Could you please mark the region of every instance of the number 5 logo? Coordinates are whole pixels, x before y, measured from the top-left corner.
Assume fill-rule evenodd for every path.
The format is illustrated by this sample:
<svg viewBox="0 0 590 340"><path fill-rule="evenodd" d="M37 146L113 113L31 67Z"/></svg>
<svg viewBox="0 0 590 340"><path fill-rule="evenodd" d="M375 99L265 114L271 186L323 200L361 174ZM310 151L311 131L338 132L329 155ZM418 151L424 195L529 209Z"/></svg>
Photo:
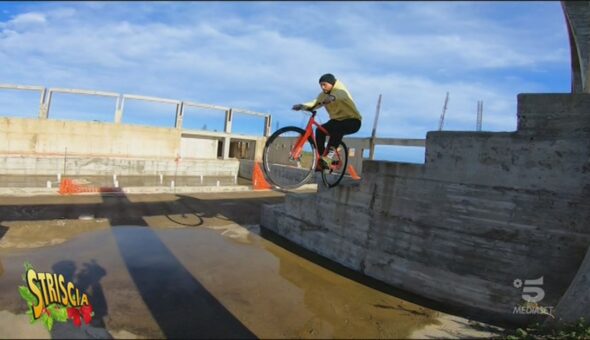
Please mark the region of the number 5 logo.
<svg viewBox="0 0 590 340"><path fill-rule="evenodd" d="M525 280L522 297L526 302L536 303L542 300L545 296L544 290L540 287L535 286L543 286L543 276L539 278L534 280Z"/></svg>

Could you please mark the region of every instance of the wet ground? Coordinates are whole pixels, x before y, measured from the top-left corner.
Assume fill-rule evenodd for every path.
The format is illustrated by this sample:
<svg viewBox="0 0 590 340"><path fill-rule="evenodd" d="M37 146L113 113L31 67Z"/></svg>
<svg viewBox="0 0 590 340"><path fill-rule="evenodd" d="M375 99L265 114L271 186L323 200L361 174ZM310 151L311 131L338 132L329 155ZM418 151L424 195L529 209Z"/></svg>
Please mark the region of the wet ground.
<svg viewBox="0 0 590 340"><path fill-rule="evenodd" d="M334 270L326 262L289 245L279 237L258 227L262 203L280 203L283 199L282 193L256 192L179 195L167 194L133 195L112 194L77 196L0 197L0 338L32 337L199 338L365 338L486 337L492 335L490 327L436 311L397 297L393 290L382 289L371 281L341 268ZM25 261L30 262L38 272L61 273L87 295L96 312L91 325L76 329L71 323L57 324L50 335L39 324L29 325L25 315L26 305L16 289L22 282Z"/></svg>

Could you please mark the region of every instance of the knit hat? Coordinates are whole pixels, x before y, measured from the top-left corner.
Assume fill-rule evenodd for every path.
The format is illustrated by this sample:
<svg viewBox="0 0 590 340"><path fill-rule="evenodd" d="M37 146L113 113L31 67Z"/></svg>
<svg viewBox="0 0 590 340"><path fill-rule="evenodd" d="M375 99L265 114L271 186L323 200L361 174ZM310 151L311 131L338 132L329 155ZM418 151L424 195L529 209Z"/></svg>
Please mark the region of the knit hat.
<svg viewBox="0 0 590 340"><path fill-rule="evenodd" d="M334 75L329 73L322 75L319 79L320 84L322 82L330 83L332 85L334 85L336 81L336 79Z"/></svg>

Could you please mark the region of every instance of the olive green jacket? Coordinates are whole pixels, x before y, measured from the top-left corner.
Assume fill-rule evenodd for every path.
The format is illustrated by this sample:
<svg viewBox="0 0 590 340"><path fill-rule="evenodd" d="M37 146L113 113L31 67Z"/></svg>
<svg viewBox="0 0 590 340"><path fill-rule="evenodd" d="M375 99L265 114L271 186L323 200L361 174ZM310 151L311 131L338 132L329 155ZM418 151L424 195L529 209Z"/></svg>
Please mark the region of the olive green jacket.
<svg viewBox="0 0 590 340"><path fill-rule="evenodd" d="M329 114L330 119L341 120L353 118L361 120L363 119L355 104L351 95L343 83L337 80L329 94L327 94L322 91L315 100L302 104L309 108L310 108L323 101L329 95L333 95L336 100L324 106Z"/></svg>

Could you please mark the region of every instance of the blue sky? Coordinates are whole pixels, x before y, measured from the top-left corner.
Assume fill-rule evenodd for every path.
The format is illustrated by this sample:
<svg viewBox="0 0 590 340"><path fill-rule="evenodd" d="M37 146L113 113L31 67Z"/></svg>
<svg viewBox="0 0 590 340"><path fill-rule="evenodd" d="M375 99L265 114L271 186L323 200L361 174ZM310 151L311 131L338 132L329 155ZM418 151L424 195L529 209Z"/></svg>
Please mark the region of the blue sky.
<svg viewBox="0 0 590 340"><path fill-rule="evenodd" d="M370 136L378 95L383 94L382 110L377 131L379 137L424 138L427 131L436 130L446 92L451 92L444 129L464 131L475 130L477 101L484 100L483 131L514 131L516 127L516 97L518 93L570 92L570 58L566 27L560 2L521 2L29 2L0 2L0 83L95 90L193 101L269 113L273 116L273 127L305 123L305 116L289 109L293 104L310 100L320 91L317 81L321 74L330 72L347 85L364 117L363 126L356 136ZM112 121L115 101L105 98L78 98L57 94L52 105L52 118ZM171 127L174 122L174 106L127 102L123 122ZM0 91L0 115L33 116L37 113L37 94ZM187 127L199 129L206 125L209 130L223 129L222 113L192 110L184 117ZM423 162L423 148L399 148L379 147L377 158L416 162ZM233 131L251 134L262 134L263 119L237 115ZM327 122L327 116L323 111L320 118Z"/></svg>

